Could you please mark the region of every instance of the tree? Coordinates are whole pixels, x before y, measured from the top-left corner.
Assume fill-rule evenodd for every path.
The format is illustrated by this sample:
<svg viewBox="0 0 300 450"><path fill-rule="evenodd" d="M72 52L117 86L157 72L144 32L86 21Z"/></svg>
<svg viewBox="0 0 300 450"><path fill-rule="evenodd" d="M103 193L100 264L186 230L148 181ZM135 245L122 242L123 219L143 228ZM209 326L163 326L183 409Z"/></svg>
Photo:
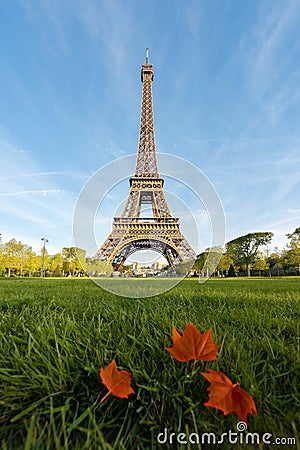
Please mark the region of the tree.
<svg viewBox="0 0 300 450"><path fill-rule="evenodd" d="M204 264L208 254L208 252L203 252L198 255L197 256L195 261L192 267L192 269L199 273L201 272L204 266Z"/></svg>
<svg viewBox="0 0 300 450"><path fill-rule="evenodd" d="M210 247L206 249L207 254L207 258L205 261L204 266L202 270L203 274L207 277L208 276L215 275L217 269L222 257L223 253L223 248L220 246L213 246L215 247Z"/></svg>
<svg viewBox="0 0 300 450"><path fill-rule="evenodd" d="M256 260L258 251L260 246L269 244L273 236L273 232L255 232L253 233L249 233L246 235L241 236L231 241L226 244L226 248L229 255L233 260L236 265L241 265L245 264L247 276L250 277L250 265Z"/></svg>
<svg viewBox="0 0 300 450"><path fill-rule="evenodd" d="M271 274L274 275L280 276L280 269L282 272L284 275L284 271L283 267L285 260L285 254L281 251L280 251L278 247L275 247L273 252L272 252L268 258L268 261L270 269Z"/></svg>
<svg viewBox="0 0 300 450"><path fill-rule="evenodd" d="M296 266L298 271L298 275L300 275L300 227L299 227L295 229L293 233L287 234L287 236L290 241L288 245L287 259L292 265Z"/></svg>
<svg viewBox="0 0 300 450"><path fill-rule="evenodd" d="M22 274L23 266L23 259L24 245L20 241L18 242L14 238L9 241L10 242L5 243L3 252L4 256L4 262L5 266L8 270L8 277L10 277L11 273L12 269L13 270Z"/></svg>
<svg viewBox="0 0 300 450"><path fill-rule="evenodd" d="M24 273L31 277L32 273L38 271L40 266L40 259L33 250L32 247L24 246L23 259L23 269Z"/></svg>
<svg viewBox="0 0 300 450"><path fill-rule="evenodd" d="M69 272L69 273L74 275L76 273L80 272L85 267L86 255L86 251L80 248L76 247L64 247L62 250L62 254L64 259L63 268L64 272Z"/></svg>
<svg viewBox="0 0 300 450"><path fill-rule="evenodd" d="M222 254L220 261L217 267L218 271L221 271L223 277L224 271L229 271L230 266L233 264L233 260L232 259L227 252L226 252Z"/></svg>
<svg viewBox="0 0 300 450"><path fill-rule="evenodd" d="M177 265L176 272L178 274L183 274L187 275L191 269L191 265L192 265L190 261L182 261Z"/></svg>
<svg viewBox="0 0 300 450"><path fill-rule="evenodd" d="M221 260L223 251L222 247L218 246L213 247L209 247L203 252L198 255L191 269L196 271L202 275L200 276L208 277L215 273Z"/></svg>
<svg viewBox="0 0 300 450"><path fill-rule="evenodd" d="M85 271L88 275L93 276L109 275L112 273L113 269L111 265L109 265L105 262L91 258L87 258L86 261L85 267Z"/></svg>
<svg viewBox="0 0 300 450"><path fill-rule="evenodd" d="M257 271L259 272L259 276L261 276L261 272L266 270L269 269L270 264L267 261L266 255L265 257L262 252L258 251L257 253L257 257L253 263L252 268Z"/></svg>
<svg viewBox="0 0 300 450"><path fill-rule="evenodd" d="M236 273L233 265L232 262L229 267L227 276L230 277L236 277Z"/></svg>
<svg viewBox="0 0 300 450"><path fill-rule="evenodd" d="M62 273L64 260L62 254L60 253L58 253L50 257L49 266L50 272L51 270L51 275L58 276L60 276Z"/></svg>
<svg viewBox="0 0 300 450"><path fill-rule="evenodd" d="M4 275L3 274L5 271L4 256L3 251L2 236L0 232L0 275Z"/></svg>

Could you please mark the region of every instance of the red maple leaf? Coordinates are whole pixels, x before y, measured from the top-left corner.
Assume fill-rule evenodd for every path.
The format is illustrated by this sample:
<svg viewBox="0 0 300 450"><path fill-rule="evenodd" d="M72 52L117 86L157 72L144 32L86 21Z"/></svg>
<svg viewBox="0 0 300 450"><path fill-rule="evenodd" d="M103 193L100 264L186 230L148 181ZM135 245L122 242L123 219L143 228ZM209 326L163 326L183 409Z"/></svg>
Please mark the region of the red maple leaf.
<svg viewBox="0 0 300 450"><path fill-rule="evenodd" d="M100 377L103 383L109 390L105 396L101 400L102 403L108 395L111 394L117 397L122 398L128 398L128 394L135 393L133 389L131 388L130 383L132 374L124 370L118 370L115 360L111 360L113 361L105 368L100 368Z"/></svg>
<svg viewBox="0 0 300 450"><path fill-rule="evenodd" d="M233 384L227 376L221 372L216 371L212 369L207 369L209 373L201 373L211 384L207 389L209 392L209 397L208 402L204 403L204 405L221 410L225 416L233 412L235 412L240 419L247 424L247 416L248 414L252 415L257 413L256 406L252 396L248 393L239 387L239 383Z"/></svg>
<svg viewBox="0 0 300 450"><path fill-rule="evenodd" d="M209 329L206 333L202 334L200 332L191 322L186 327L181 336L173 325L173 332L172 337L173 343L173 347L165 349L170 352L175 359L181 362L186 362L192 360L196 363L196 360L211 361L216 359L220 345L213 344L212 329Z"/></svg>

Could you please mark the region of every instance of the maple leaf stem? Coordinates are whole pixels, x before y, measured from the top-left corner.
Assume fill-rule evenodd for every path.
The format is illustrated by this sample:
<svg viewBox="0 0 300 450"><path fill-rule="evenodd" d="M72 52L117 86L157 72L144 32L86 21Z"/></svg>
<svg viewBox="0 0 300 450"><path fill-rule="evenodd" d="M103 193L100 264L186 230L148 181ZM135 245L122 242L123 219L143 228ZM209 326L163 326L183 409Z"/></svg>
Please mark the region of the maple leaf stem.
<svg viewBox="0 0 300 450"><path fill-rule="evenodd" d="M196 360L194 360L194 364L193 365L192 370L195 370L196 366Z"/></svg>
<svg viewBox="0 0 300 450"><path fill-rule="evenodd" d="M110 391L108 391L100 401L100 403L101 403L107 398L110 393Z"/></svg>

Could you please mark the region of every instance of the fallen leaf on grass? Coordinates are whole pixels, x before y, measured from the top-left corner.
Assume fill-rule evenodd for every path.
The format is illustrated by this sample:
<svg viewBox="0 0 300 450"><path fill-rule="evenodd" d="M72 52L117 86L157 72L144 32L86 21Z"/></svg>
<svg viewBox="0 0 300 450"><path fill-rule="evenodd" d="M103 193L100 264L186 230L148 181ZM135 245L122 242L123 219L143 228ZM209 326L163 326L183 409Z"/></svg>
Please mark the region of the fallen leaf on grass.
<svg viewBox="0 0 300 450"><path fill-rule="evenodd" d="M221 410L225 416L233 412L235 412L240 419L247 424L247 416L248 414L252 415L257 413L256 406L252 396L248 393L239 387L239 383L233 384L227 376L221 372L216 371L212 369L207 369L209 373L201 373L211 384L207 389L209 392L209 400L203 405Z"/></svg>
<svg viewBox="0 0 300 450"><path fill-rule="evenodd" d="M115 360L111 360L113 361L105 368L100 368L100 377L103 383L109 390L105 396L101 400L102 403L110 393L113 395L120 398L128 398L129 394L135 393L133 389L131 388L130 383L132 374L124 370L118 370Z"/></svg>
<svg viewBox="0 0 300 450"><path fill-rule="evenodd" d="M213 344L212 329L209 329L206 333L202 334L191 322L186 327L181 336L177 331L175 327L173 327L173 332L172 337L173 343L173 347L165 349L170 352L175 359L181 362L186 362L192 360L196 363L196 360L211 361L216 359L220 345Z"/></svg>

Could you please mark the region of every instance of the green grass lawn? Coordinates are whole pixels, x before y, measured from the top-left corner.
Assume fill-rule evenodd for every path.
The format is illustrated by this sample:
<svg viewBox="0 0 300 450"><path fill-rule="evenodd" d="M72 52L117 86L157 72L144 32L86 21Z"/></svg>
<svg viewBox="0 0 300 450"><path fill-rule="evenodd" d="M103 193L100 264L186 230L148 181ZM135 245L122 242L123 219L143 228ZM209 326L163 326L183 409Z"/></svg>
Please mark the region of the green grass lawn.
<svg viewBox="0 0 300 450"><path fill-rule="evenodd" d="M201 285L197 279L185 280L173 289L157 297L138 299L123 298L103 290L89 279L0 279L0 337L1 341L0 388L0 441L3 449L130 449L155 449L172 447L157 443L157 434L167 428L170 432L197 433L213 432L219 435L229 430L236 432L237 417L234 413L225 417L221 411L206 407L208 382L199 374L209 367L221 371L253 396L259 413L248 417L248 432L271 433L273 441L277 437L298 437L300 426L299 372L300 278L284 279L212 279ZM222 344L218 359L213 362L198 361L193 371L193 363L176 362L165 348L172 345L172 324L181 332L190 321L203 333L212 327L214 342ZM132 372L132 386L136 393L127 400L110 396L101 404L100 400L108 391L99 379L99 368L109 363L114 358L119 368ZM253 445L225 443L221 446L173 445L173 448L254 448ZM273 446L273 448L300 448L298 439L295 446Z"/></svg>

